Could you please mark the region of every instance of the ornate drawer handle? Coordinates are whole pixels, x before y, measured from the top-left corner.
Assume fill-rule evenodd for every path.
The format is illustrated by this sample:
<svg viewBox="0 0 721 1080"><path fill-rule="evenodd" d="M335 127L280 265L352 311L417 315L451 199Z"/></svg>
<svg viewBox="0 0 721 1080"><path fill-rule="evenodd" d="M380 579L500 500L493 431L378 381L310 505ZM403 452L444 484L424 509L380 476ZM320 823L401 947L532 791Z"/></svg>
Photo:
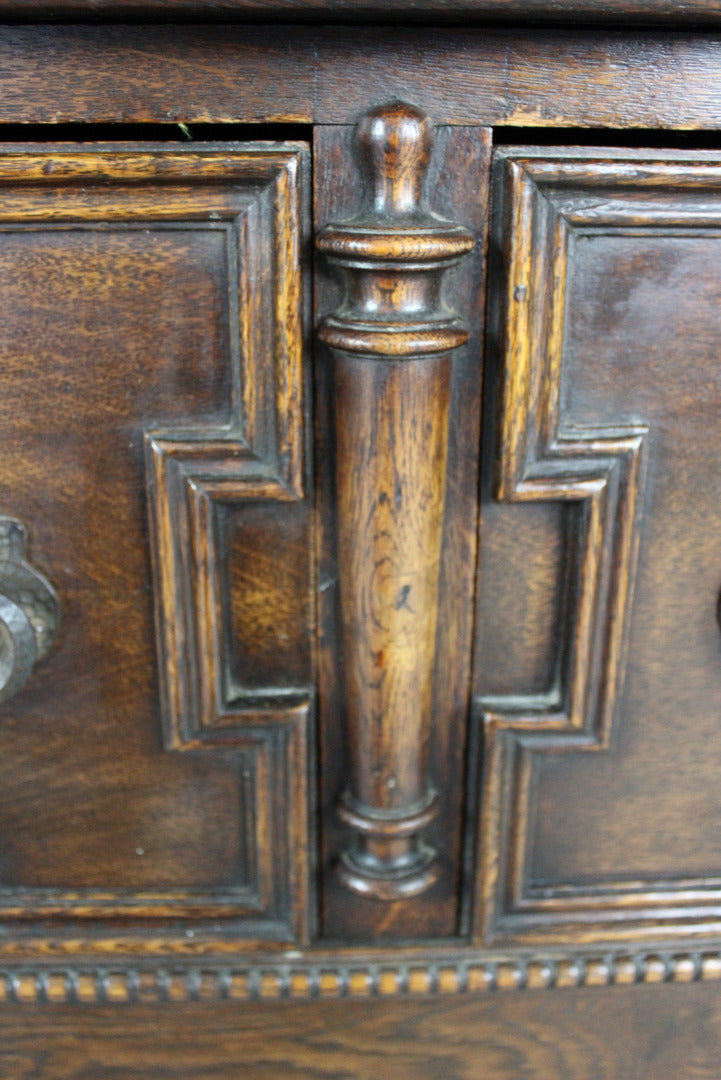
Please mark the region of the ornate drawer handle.
<svg viewBox="0 0 721 1080"><path fill-rule="evenodd" d="M0 517L0 701L5 701L22 688L28 679L36 662L48 652L56 635L60 621L60 605L57 595L47 580L26 561L27 531L22 522L8 517Z"/></svg>

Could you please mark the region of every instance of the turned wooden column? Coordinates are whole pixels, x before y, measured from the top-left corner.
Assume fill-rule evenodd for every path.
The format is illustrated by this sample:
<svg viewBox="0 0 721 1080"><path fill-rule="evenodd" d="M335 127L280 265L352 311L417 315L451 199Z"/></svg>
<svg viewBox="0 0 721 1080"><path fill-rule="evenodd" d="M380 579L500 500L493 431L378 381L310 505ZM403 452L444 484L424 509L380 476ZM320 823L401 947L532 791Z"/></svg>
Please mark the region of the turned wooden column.
<svg viewBox="0 0 721 1080"><path fill-rule="evenodd" d="M436 816L439 797L428 777L428 747L432 718L431 705L445 496L451 351L468 340L464 323L445 306L440 293L443 272L474 246L473 233L429 211L424 189L432 147L432 124L413 106L396 102L373 111L358 126L358 142L367 183L365 206L351 222L327 225L317 236L317 246L342 272L346 292L341 306L321 325L320 338L332 348L336 458L336 486L346 734L349 757L348 786L339 798L339 813L355 835L337 863L343 884L364 895L389 900L415 895L436 880L435 852L423 841L423 830Z"/></svg>

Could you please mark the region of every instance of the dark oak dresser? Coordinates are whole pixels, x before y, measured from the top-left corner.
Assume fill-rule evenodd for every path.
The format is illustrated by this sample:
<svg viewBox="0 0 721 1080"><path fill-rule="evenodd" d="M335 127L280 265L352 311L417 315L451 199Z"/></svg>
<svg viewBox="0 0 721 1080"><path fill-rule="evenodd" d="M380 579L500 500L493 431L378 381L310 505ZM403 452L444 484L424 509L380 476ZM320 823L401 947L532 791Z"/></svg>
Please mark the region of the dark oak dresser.
<svg viewBox="0 0 721 1080"><path fill-rule="evenodd" d="M721 1061L721 6L705 0L0 0L0 1078L18 1080L719 1080Z"/></svg>

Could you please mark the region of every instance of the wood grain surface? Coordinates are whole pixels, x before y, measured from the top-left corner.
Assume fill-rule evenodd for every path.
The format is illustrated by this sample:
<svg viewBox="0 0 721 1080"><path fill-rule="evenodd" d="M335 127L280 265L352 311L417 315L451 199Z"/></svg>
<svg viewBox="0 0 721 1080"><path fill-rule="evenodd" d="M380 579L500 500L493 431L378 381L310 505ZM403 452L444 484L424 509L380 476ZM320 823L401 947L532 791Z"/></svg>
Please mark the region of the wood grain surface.
<svg viewBox="0 0 721 1080"><path fill-rule="evenodd" d="M714 258L721 221L721 165L718 154L561 150L552 155L542 150L497 153L494 245L503 269L491 281L492 308L506 319L500 334L503 395L497 498L567 503L565 526L555 534L568 553L554 591L566 598L555 623L556 666L539 692L483 700L486 740L482 891L488 941L495 919L500 937L588 939L595 934L640 936L663 926L665 934L716 932L720 877L714 830L718 760L713 732L721 702L721 662L716 605L721 575L716 499L709 493L719 456L714 421L721 401L717 365L719 279ZM532 613L538 611L537 592L547 598L555 562L544 559L523 572ZM508 617L503 606L492 612L481 604L479 621L498 626ZM477 671L493 664L498 645L488 638Z"/></svg>
<svg viewBox="0 0 721 1080"><path fill-rule="evenodd" d="M262 938L308 936L308 807L307 742L310 670L291 703L262 702L233 711L233 686L224 672L227 611L221 584L233 581L233 542L221 573L213 552L238 501L300 503L303 487L303 343L299 253L303 232L298 186L303 150L134 148L39 148L0 156L0 292L8 309L3 334L2 503L28 518L39 557L59 582L66 614L61 637L41 682L3 706L6 779L2 811L2 904L6 917L60 918L60 934L72 919L226 917L260 920ZM155 666L150 654L147 503L153 508L154 567L167 748L189 751L179 772L159 749ZM153 432L151 459L161 463L145 488L138 472L143 433ZM308 511L300 507L305 531L305 576L294 599L301 612L310 602ZM215 520L211 494L226 508ZM218 735L217 712L228 714Z"/></svg>
<svg viewBox="0 0 721 1080"><path fill-rule="evenodd" d="M326 349L319 349L317 367L319 497L322 522L319 574L321 594L320 713L323 798L326 934L357 938L367 933L408 937L430 933L454 934L459 926L460 820L464 781L463 748L470 673L470 610L466 600L473 588L477 510L477 474L467 455L467 447L479 443L480 403L479 360L488 176L490 153L488 131L437 130L428 183L429 207L465 226L453 242L470 232L480 235L471 255L448 271L448 313L439 304L440 328L452 313L463 312L471 334L469 345L453 351L452 359L402 359L388 363L388 373L356 370L378 361L349 358L341 362L357 375L354 407L368 400L355 419L339 419L349 430L341 435L349 455L365 445L359 437L375 406L381 419L383 410L411 440L409 452L392 450L392 430L386 418L380 439L406 474L408 461L426 471L439 435L414 436L413 415L405 412L409 392L424 422L448 408L449 424L444 527L441 552L437 632L424 646L425 655L433 657L431 717L443 718L428 725L428 757L431 785L445 794L437 818L425 835L440 854L442 868L438 882L413 902L380 903L353 896L336 885L330 866L347 838L339 828L334 806L350 772L337 718L345 715L340 650L336 490L333 443L333 363ZM352 220L365 205L366 184L354 149L355 129L320 128L315 136L316 225ZM331 311L345 313L336 267L324 260L319 265L316 311L319 322ZM407 352L412 353L415 321L422 323L428 313L411 308L406 317ZM422 561L429 559L412 535L414 526L403 525L404 545ZM376 401L390 402L384 386L405 390L393 405L373 405L373 396L360 397L358 389L372 390ZM402 289L398 311L386 310L384 318L403 330ZM423 217L413 212L405 223L406 229L417 228L423 239ZM437 482L424 478L423 486L431 495ZM370 470L367 463L353 482L359 484ZM347 411L352 398L347 385L342 403ZM412 258L416 245L404 239ZM420 625L415 632L421 641L426 630ZM411 689L417 702L421 681ZM383 466L370 463L380 478ZM341 369L342 383L348 384L348 374ZM402 655L402 642L391 647ZM390 234L393 217L385 216Z"/></svg>
<svg viewBox="0 0 721 1080"><path fill-rule="evenodd" d="M372 106L399 99L421 107L436 123L562 127L718 130L721 125L721 87L718 82L721 42L716 34L678 30L626 34L614 31L421 28L333 28L152 25L140 26L5 26L0 37L0 123L90 123L240 121L353 124Z"/></svg>
<svg viewBox="0 0 721 1080"><path fill-rule="evenodd" d="M483 238L450 279L451 307L467 313L472 337L450 360L447 466L433 695L427 773L444 798L427 834L443 866L438 882L411 902L377 904L342 889L330 870L343 838L333 807L348 773L344 756L331 390L318 363L319 742L294 743L277 731L263 748L223 743L223 721L205 725L221 746L168 754L159 718L142 440L147 429L178 432L228 425L235 386L228 361L228 249L209 217L238 205L209 159L196 166L214 179L201 207L193 181L179 187L169 146L158 191L149 193L147 147L118 160L82 148L42 155L29 172L12 155L0 194L1 508L28 521L33 561L59 588L65 615L58 644L0 722L0 1075L9 1080L296 1080L479 1080L715 1080L721 1055L719 797L721 522L718 509L721 180L714 154L627 161L635 144L715 146L721 124L721 37L683 21L719 18L712 0L529 0L429 0L428 4L217 0L202 10L230 25L104 21L198 16L192 0L53 3L27 0L22 17L68 19L58 24L4 25L0 34L0 124L76 126L74 137L92 137L95 124L132 124L141 143L150 124L259 123L270 140L288 124L315 124L315 226L353 216L362 196L352 128L367 110L401 97L433 118L437 137L430 178L431 207ZM285 421L311 423L276 369L260 364L262 390L277 389L281 408L260 411L259 466L278 465L292 499L218 511L227 682L234 698L275 687L285 695L314 682L305 502L302 438L284 440ZM536 129L552 164L542 196L574 234L565 276L535 262L561 235L543 227L528 238L521 212L493 237L493 257L523 239L505 297L512 309L533 297L537 315L515 338L530 341L532 398L503 425L496 381L488 380L485 456L479 456L481 378L502 356L500 321L483 319L490 125ZM630 425L648 441L648 474L638 491L638 573L634 576L626 529L598 527L635 484L620 455L605 454L606 488L578 466L583 454L627 437ZM503 734L521 749L496 770L479 722L467 728L473 688L477 720L487 699L525 698L524 727ZM497 18L675 20L666 31L465 25ZM315 838L309 777L318 751L320 838L289 869L267 823L273 815L288 836ZM623 601L602 602L622 577L635 578L625 681L618 679ZM319 259L315 290L318 320L339 308L339 284ZM428 26L282 26L284 19L428 20ZM538 454L554 441L557 410L576 466ZM540 479L551 499L511 506L499 504ZM543 369L541 343L563 337L555 368ZM607 135L622 153L581 152L585 129L596 148ZM275 910L257 880L288 883ZM323 902L318 940L311 941L315 879ZM473 642L476 551L481 547L481 593ZM292 227L302 266L311 266L307 234ZM492 919L473 903L493 878ZM300 898L291 935L284 898L294 889ZM91 165L86 183L67 180L80 159ZM261 261L259 295L277 300ZM445 385L435 384L438 417L445 415ZM20 19L18 4L0 0L6 19ZM543 713L558 688L562 716ZM478 532L479 466L486 505ZM488 308L502 311L495 277ZM239 919L212 905L231 898ZM212 530L195 529L205 556ZM499 790L510 812L494 818Z"/></svg>
<svg viewBox="0 0 721 1080"><path fill-rule="evenodd" d="M331 351L336 466L338 563L349 780L339 799L338 812L354 836L340 856L338 872L348 888L376 899L394 900L415 895L431 886L440 872L435 851L424 842L424 829L438 814L439 795L427 775L431 726L443 728L448 718L432 712L434 659L438 624L440 569L445 509L452 351L467 343L470 330L453 308L453 296L441 299L442 278L477 242L473 231L429 211L426 182L434 140L431 120L407 103L392 103L371 111L359 124L356 144L363 162L364 198L361 212L347 220L328 224L316 235L316 245L344 281L342 305L322 322L318 337Z"/></svg>
<svg viewBox="0 0 721 1080"><path fill-rule="evenodd" d="M406 1002L379 1001L296 1004L288 1001L250 1007L239 1003L120 1007L18 1006L0 1009L0 1069L5 1080L208 1080L375 1080L379 1077L405 1080L595 1080L715 1080L721 1051L721 988L658 986L516 994Z"/></svg>

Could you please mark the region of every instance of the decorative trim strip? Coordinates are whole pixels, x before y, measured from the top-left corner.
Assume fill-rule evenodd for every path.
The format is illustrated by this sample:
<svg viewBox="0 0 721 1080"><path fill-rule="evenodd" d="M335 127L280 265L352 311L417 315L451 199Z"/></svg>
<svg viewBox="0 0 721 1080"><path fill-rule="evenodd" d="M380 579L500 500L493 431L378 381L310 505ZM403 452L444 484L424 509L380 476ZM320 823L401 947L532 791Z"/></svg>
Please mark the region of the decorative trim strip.
<svg viewBox="0 0 721 1080"><path fill-rule="evenodd" d="M322 1000L340 998L416 997L551 988L567 989L624 985L721 981L721 950L682 953L652 952L559 957L543 956L443 962L428 964L410 962L338 966L281 964L240 967L170 966L155 969L85 966L41 969L0 969L0 1004L143 1004L206 1001Z"/></svg>

